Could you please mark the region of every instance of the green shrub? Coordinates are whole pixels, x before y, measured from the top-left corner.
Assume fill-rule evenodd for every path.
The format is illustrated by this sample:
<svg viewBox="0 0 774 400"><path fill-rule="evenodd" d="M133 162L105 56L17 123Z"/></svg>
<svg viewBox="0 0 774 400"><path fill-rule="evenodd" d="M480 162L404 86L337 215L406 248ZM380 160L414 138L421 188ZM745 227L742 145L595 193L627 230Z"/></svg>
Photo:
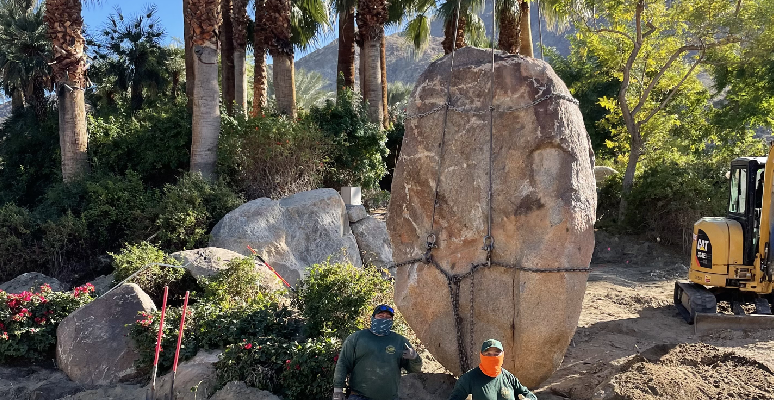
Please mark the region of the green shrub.
<svg viewBox="0 0 774 400"><path fill-rule="evenodd" d="M291 400L325 400L329 399L333 390L333 378L335 367L341 347L341 341L334 338L317 338L298 345L289 363L286 362L286 366L280 377L283 387L284 398Z"/></svg>
<svg viewBox="0 0 774 400"><path fill-rule="evenodd" d="M6 204L0 207L0 256L0 281L8 281L25 272L42 271L44 267L44 259L38 238L40 234L38 225L30 211L12 204Z"/></svg>
<svg viewBox="0 0 774 400"><path fill-rule="evenodd" d="M329 141L314 124L307 121L295 122L284 116L272 116L249 118L237 117L223 117L221 136L219 140L218 169L221 176L227 177L237 190L245 194L248 200L264 197L279 198L300 192L318 188L322 182L322 176L331 148Z"/></svg>
<svg viewBox="0 0 774 400"><path fill-rule="evenodd" d="M204 348L223 348L228 345L238 343L247 338L254 338L271 337L279 341L289 341L298 337L300 333L302 322L290 309L275 302L260 304L256 303L228 309L221 306L201 302L195 307L197 316L196 335L199 345Z"/></svg>
<svg viewBox="0 0 774 400"><path fill-rule="evenodd" d="M297 349L298 344L294 342L277 342L269 338L250 340L228 346L224 352L222 359L215 364L218 383L221 387L231 381L244 381L247 385L276 393L281 393L282 387L281 377L285 368L289 365Z"/></svg>
<svg viewBox="0 0 774 400"><path fill-rule="evenodd" d="M140 374L150 376L152 371L156 344L160 321L160 311L150 313L142 312L138 313L138 320L130 327L129 336L133 341L139 357L134 364ZM171 369L174 361L174 356L177 343L182 312L182 307L168 307L165 314L161 350L157 369L160 376ZM196 323L195 311L193 307L188 307L179 357L179 363L194 357L200 349L197 342L195 322Z"/></svg>
<svg viewBox="0 0 774 400"><path fill-rule="evenodd" d="M169 286L168 299L168 304L181 304L186 291L201 291L201 288L188 270L180 268L152 265L133 277L128 281L138 285L153 299L155 304L160 307L163 299L164 287ZM113 256L114 275L115 283L121 282L151 263L161 263L173 265L179 264L176 260L168 256L157 247L147 242L142 242L136 245L126 244L120 253L116 254L109 253Z"/></svg>
<svg viewBox="0 0 774 400"><path fill-rule="evenodd" d="M48 285L42 286L40 293L25 292L18 294L10 294L0 291L0 363L18 360L39 360L53 357L56 340L56 331L60 322L76 309L92 300L91 294L95 289L90 283L84 286L75 288L73 292L52 292Z"/></svg>
<svg viewBox="0 0 774 400"><path fill-rule="evenodd" d="M49 220L42 224L43 237L41 247L47 262L47 274L56 277L71 277L67 280L75 280L84 274L88 274L91 270L89 262L93 255L89 242L89 231L84 217L77 217L69 210L55 221Z"/></svg>
<svg viewBox="0 0 774 400"><path fill-rule="evenodd" d="M243 203L243 199L221 181L210 183L199 174L186 174L180 178L175 185L166 185L163 190L156 226L159 230L156 237L160 242L162 247L170 251L176 251L202 247L206 247L209 240L209 233L214 226L223 216Z"/></svg>
<svg viewBox="0 0 774 400"><path fill-rule="evenodd" d="M388 138L378 125L369 122L367 110L358 94L350 90L346 90L337 96L336 102L328 100L323 107L311 107L307 119L317 125L333 145L331 168L326 172L325 187L360 186L365 189L374 189L378 187L379 182L387 172L385 162L388 152L385 144Z"/></svg>
<svg viewBox="0 0 774 400"><path fill-rule="evenodd" d="M162 184L174 181L181 171L187 170L190 160L189 154L191 143L191 118L184 101L167 101L133 113L124 114L113 112L110 116L104 117L89 116L89 151L92 164L96 172L102 173L122 175L129 171L135 171L144 183L157 187Z"/></svg>
<svg viewBox="0 0 774 400"><path fill-rule="evenodd" d="M207 301L220 305L225 308L230 308L253 304L276 302L281 294L268 292L262 286L262 275L257 271L254 257L234 258L226 264L225 268L210 278L202 279L202 285L204 289L204 297Z"/></svg>
<svg viewBox="0 0 774 400"><path fill-rule="evenodd" d="M345 338L356 330L364 328L370 320L370 313L381 298L380 293L391 293L391 283L382 278L382 270L370 267L360 269L355 267L350 263L334 263L327 262L311 266L306 277L298 281L292 302L307 322L305 327L308 337L318 337L329 333L334 337Z"/></svg>

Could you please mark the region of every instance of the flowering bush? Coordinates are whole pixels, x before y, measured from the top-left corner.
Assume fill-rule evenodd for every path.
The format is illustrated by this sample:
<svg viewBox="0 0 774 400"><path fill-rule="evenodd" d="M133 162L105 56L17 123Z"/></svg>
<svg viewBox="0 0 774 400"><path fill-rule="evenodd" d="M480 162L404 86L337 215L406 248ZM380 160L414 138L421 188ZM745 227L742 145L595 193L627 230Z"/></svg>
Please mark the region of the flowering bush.
<svg viewBox="0 0 774 400"><path fill-rule="evenodd" d="M72 292L53 292L48 284L42 286L39 293L24 292L19 294L11 294L0 291L0 362L5 362L17 359L28 359L32 360L41 359L52 354L56 340L56 328L63 319L78 308L91 301L94 288L91 284L75 288Z"/></svg>
<svg viewBox="0 0 774 400"><path fill-rule="evenodd" d="M280 378L283 385L283 391L285 399L306 400L319 400L328 399L333 389L333 378L335 367L342 343L336 338L320 338L311 340L305 343L298 345L292 359L286 362L286 366Z"/></svg>

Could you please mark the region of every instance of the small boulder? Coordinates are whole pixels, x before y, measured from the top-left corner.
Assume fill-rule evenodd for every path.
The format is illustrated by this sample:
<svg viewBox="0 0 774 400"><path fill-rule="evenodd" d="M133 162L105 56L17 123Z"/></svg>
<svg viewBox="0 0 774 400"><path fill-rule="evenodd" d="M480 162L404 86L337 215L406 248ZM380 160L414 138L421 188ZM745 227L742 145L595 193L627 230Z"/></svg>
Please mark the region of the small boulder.
<svg viewBox="0 0 774 400"><path fill-rule="evenodd" d="M362 262L381 268L389 268L393 262L392 253L392 248L389 236L385 222L381 221L369 216L367 216L359 221L351 224L351 228L361 254Z"/></svg>
<svg viewBox="0 0 774 400"><path fill-rule="evenodd" d="M368 217L368 213L363 205L346 205L347 212L348 218L350 223L354 223L359 221L367 217Z"/></svg>
<svg viewBox="0 0 774 400"><path fill-rule="evenodd" d="M594 166L594 174L596 183L598 184L604 181L607 177L618 174L618 171L610 167L604 166Z"/></svg>
<svg viewBox="0 0 774 400"><path fill-rule="evenodd" d="M67 289L66 285L56 279L37 272L33 272L20 275L12 280L0 285L0 290L1 290L7 293L21 293L25 291L36 292L40 292L40 287L45 284L50 285L53 291L58 292L66 291Z"/></svg>
<svg viewBox="0 0 774 400"><path fill-rule="evenodd" d="M227 268L226 264L236 258L242 258L246 256L230 250L214 247L203 248L176 252L171 255L197 279L204 277L210 277ZM261 276L260 284L264 287L270 290L278 290L284 288L283 284L276 275L269 270L264 264L256 260L256 269Z"/></svg>
<svg viewBox="0 0 774 400"><path fill-rule="evenodd" d="M350 229L346 208L341 196L335 190L327 188L298 193L280 200L274 200L266 198L257 199L244 204L230 212L219 221L211 232L210 246L228 249L244 255L251 254L247 246L251 246L285 279L293 286L304 274L308 266L326 261L330 258L332 262L347 261L360 268L362 263L355 239Z"/></svg>
<svg viewBox="0 0 774 400"><path fill-rule="evenodd" d="M96 278L92 281L90 283L94 286L95 290L95 294L99 296L105 293L113 287L114 275L115 274L103 275Z"/></svg>
<svg viewBox="0 0 774 400"><path fill-rule="evenodd" d="M399 400L428 400L447 399L453 390L456 380L453 375L441 373L413 373L401 377L399 389Z"/></svg>
<svg viewBox="0 0 774 400"><path fill-rule="evenodd" d="M193 358L180 364L177 370L177 374L175 378L175 399L180 400L186 400L205 399L214 393L214 389L217 383L216 373L214 364L218 361L222 351L218 350L201 351ZM169 373L157 379L156 388L157 393L169 394L173 375Z"/></svg>
<svg viewBox="0 0 774 400"><path fill-rule="evenodd" d="M72 313L62 321L57 330L56 360L59 367L69 378L78 383L93 385L105 385L132 380L138 377L134 362L139 356L129 336L129 325L134 324L138 317L138 312L151 312L156 310L152 299L135 284L124 284L104 297L97 299Z"/></svg>
<svg viewBox="0 0 774 400"><path fill-rule="evenodd" d="M239 381L234 381L229 383L215 394L210 400L280 400L280 398L273 394L267 391L263 391L255 388L249 387L243 382Z"/></svg>

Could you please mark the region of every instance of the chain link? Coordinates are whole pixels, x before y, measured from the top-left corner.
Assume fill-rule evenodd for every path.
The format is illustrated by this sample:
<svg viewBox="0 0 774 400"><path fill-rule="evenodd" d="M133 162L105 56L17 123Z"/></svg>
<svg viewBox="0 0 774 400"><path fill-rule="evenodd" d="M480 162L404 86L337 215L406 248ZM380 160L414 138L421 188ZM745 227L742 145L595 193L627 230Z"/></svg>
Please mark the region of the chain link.
<svg viewBox="0 0 774 400"><path fill-rule="evenodd" d="M404 120L420 119L443 110L448 107L449 110L460 113L476 115L484 115L490 112L499 113L506 113L518 111L533 107L543 102L552 98L556 98L567 101L578 106L579 101L571 96L559 93L550 93L539 98L529 103L523 105L501 109L497 109L493 107L484 110L471 108L453 106L449 103L442 104L426 112L406 116Z"/></svg>

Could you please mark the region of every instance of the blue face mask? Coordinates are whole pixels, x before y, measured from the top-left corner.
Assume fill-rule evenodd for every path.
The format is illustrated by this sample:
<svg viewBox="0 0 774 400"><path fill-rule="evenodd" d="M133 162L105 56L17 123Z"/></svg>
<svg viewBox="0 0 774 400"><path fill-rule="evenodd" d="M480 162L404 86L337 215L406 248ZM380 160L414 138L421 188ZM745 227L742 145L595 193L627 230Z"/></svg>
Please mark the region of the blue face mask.
<svg viewBox="0 0 774 400"><path fill-rule="evenodd" d="M393 319L378 319L372 316L370 331L374 334L378 336L384 336L389 334L393 326Z"/></svg>

